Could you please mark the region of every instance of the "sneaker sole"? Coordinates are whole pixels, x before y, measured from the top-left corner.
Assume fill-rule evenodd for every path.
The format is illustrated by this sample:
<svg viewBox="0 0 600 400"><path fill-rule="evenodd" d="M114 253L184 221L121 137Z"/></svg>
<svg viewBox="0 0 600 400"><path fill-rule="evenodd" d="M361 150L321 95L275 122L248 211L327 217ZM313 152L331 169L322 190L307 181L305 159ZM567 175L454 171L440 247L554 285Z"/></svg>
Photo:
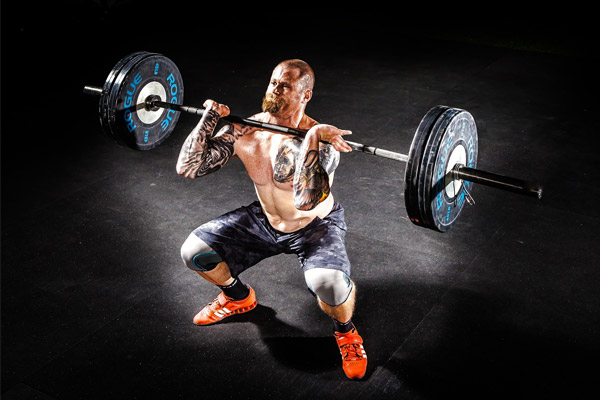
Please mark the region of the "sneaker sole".
<svg viewBox="0 0 600 400"><path fill-rule="evenodd" d="M349 377L349 376L345 374L348 379L353 380L357 380L355 381L361 380L363 379L366 374L366 373L361 376L359 377Z"/></svg>
<svg viewBox="0 0 600 400"><path fill-rule="evenodd" d="M208 326L216 324L221 322L226 318L234 315L248 312L255 308L257 305L257 301L254 301L250 306L239 308L226 315L222 318L216 321L204 324L200 324L193 322L195 325L200 326Z"/></svg>

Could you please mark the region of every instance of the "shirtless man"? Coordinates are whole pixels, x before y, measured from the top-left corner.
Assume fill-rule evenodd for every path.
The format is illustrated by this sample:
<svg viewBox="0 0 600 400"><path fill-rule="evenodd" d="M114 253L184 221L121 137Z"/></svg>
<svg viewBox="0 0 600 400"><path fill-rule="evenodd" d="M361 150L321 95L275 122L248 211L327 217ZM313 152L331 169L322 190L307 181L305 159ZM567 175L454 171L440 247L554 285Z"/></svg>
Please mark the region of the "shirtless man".
<svg viewBox="0 0 600 400"><path fill-rule="evenodd" d="M254 289L240 281L239 274L265 258L281 253L296 254L303 270L307 286L317 299L320 308L332 318L335 336L342 355L344 372L350 379L359 379L365 376L367 361L361 338L352 322L356 293L354 282L350 278L350 267L344 243L346 228L343 209L330 192L340 153L353 150L341 137L352 132L319 123L303 113L313 94L314 74L310 66L301 60L286 60L277 65L273 71L263 102L263 111L250 119L309 131L304 139L238 124L225 125L217 134L213 133L219 119L229 114L229 107L210 100L205 101L206 112L183 144L177 164L177 173L192 179L219 170L235 155L241 160L255 186L258 201L217 218L195 229L182 246L181 253L186 266L223 290L217 298L202 309L194 318L195 325L207 325L216 323L231 315L252 310L257 304Z"/></svg>

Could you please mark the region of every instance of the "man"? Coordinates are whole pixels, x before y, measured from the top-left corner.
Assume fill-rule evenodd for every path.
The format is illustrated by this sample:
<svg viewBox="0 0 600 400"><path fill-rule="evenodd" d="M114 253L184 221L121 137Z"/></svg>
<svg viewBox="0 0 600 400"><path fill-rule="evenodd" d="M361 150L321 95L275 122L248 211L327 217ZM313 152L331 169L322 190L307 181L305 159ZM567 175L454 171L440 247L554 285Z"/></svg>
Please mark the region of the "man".
<svg viewBox="0 0 600 400"><path fill-rule="evenodd" d="M235 155L241 160L255 186L258 201L224 215L197 228L182 245L181 253L185 264L205 279L221 288L222 292L194 317L194 324L205 325L216 323L231 315L251 311L257 304L254 289L240 281L240 273L268 257L282 253L297 254L308 288L316 297L320 308L333 319L335 337L342 355L344 372L350 379L360 379L365 375L367 362L362 339L351 321L357 291L350 277L350 267L344 243L346 227L343 208L335 201L330 189L339 160L339 153L353 150L341 137L351 133L329 125L320 124L305 114L305 109L313 94L314 74L310 66L302 60L285 60L274 68L263 102L262 112L250 118L260 121L309 131L303 139L237 124L226 125L214 136L213 132L219 119L230 114L227 106L208 100L203 105L207 109L182 146L177 165L178 174L194 179L220 169Z"/></svg>

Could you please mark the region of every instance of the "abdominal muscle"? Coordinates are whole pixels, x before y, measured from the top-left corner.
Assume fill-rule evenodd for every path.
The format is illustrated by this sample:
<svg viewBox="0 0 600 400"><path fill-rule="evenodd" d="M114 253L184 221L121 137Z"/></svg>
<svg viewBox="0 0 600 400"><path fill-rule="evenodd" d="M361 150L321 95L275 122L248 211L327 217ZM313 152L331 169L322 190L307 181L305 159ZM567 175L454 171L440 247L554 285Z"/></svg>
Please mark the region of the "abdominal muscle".
<svg viewBox="0 0 600 400"><path fill-rule="evenodd" d="M328 215L333 207L334 201L332 193L325 200L312 210L306 211L297 210L294 203L292 190L278 188L275 183L264 185L259 185L255 183L256 192L264 213L267 217L272 227L278 231L287 233L296 231L305 227L317 217L324 218Z"/></svg>
<svg viewBox="0 0 600 400"><path fill-rule="evenodd" d="M285 135L277 134L261 131L241 137L236 143L236 154L242 161L250 178L254 184L258 198L271 226L278 231L287 233L296 231L303 228L317 217L324 218L330 213L334 204L334 199L331 192L327 198L313 209L308 211L299 210L295 207L292 177L287 178L286 182L279 182L274 179L274 167L279 149L291 139ZM330 176L330 185L334 177ZM292 158L291 164L295 163Z"/></svg>

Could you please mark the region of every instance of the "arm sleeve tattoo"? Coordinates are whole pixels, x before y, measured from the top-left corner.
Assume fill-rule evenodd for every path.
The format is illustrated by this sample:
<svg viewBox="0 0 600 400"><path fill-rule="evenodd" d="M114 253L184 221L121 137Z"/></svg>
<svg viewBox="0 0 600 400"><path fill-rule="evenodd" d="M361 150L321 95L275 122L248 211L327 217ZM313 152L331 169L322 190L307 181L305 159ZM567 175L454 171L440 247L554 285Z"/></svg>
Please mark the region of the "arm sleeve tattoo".
<svg viewBox="0 0 600 400"><path fill-rule="evenodd" d="M213 172L223 167L230 159L234 153L234 142L241 136L249 132L249 127L243 127L239 129L232 125L228 125L223 128L216 137L212 135L219 119L219 115L215 110L210 110L204 113L199 123L190 134L182 146L177 164L177 171L182 175L189 178L199 177Z"/></svg>
<svg viewBox="0 0 600 400"><path fill-rule="evenodd" d="M300 210L311 210L328 197L330 193L329 175L335 170L339 161L339 154L331 145L327 145L319 151L319 143L316 137L306 138L303 142L296 163L293 182L294 200L296 208Z"/></svg>

